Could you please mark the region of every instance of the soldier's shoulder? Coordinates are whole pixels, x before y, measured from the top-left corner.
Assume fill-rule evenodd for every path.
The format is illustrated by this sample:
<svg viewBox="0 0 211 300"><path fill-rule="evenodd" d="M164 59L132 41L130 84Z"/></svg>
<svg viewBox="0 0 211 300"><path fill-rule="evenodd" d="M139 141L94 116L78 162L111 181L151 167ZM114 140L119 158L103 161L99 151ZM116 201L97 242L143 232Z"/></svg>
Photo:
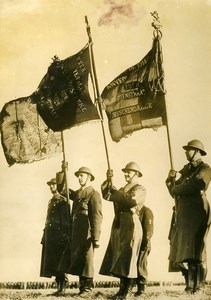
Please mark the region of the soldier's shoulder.
<svg viewBox="0 0 211 300"><path fill-rule="evenodd" d="M146 206L144 206L144 210L146 214L147 213L153 215L153 213L151 209L152 208L150 208Z"/></svg>
<svg viewBox="0 0 211 300"><path fill-rule="evenodd" d="M60 195L60 201L63 202L67 202L67 198L62 195Z"/></svg>
<svg viewBox="0 0 211 300"><path fill-rule="evenodd" d="M203 161L201 165L200 172L202 172L211 173L211 168L209 164L204 162Z"/></svg>

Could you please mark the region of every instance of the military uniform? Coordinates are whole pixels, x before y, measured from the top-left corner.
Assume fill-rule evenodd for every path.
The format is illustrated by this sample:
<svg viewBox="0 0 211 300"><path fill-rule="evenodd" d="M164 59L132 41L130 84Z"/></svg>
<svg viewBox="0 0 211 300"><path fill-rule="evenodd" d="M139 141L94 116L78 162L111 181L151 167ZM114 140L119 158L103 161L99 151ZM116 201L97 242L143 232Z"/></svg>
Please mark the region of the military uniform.
<svg viewBox="0 0 211 300"><path fill-rule="evenodd" d="M120 278L120 291L115 295L116 299L125 299L127 293L131 291L134 284L134 280L138 277L137 266L138 259L143 233L141 224L139 218L139 213L145 201L146 189L136 181L131 182L133 183L127 183L124 187L119 190L108 189L111 193L109 197L109 201L114 202L115 217L112 225L110 239L99 273L103 275L112 276ZM142 176L138 166L132 162L126 166L127 168L122 169L123 171L130 169L139 172L140 176ZM106 181L102 186L102 192L104 199L108 200L107 195Z"/></svg>
<svg viewBox="0 0 211 300"><path fill-rule="evenodd" d="M93 247L92 243L100 238L102 218L102 207L100 194L96 191L91 186L82 190L78 190L70 193L70 199L73 200L72 213L72 229L71 238L72 242L71 261L71 265L69 269L70 273L76 275L92 278L94 273L93 268Z"/></svg>
<svg viewBox="0 0 211 300"><path fill-rule="evenodd" d="M172 221L170 233L170 251L169 258L171 266L178 267L174 270L181 270L186 279L187 283L193 292L205 284L206 270L206 239L210 225L210 208L209 203L206 197L206 191L211 179L211 169L208 164L204 163L201 159L186 164L180 172L180 178L177 180L169 176L166 181L167 186L170 193L175 199L175 206L174 217ZM189 263L189 273L184 270L183 263ZM186 149L186 145L182 148Z"/></svg>
<svg viewBox="0 0 211 300"><path fill-rule="evenodd" d="M41 260L40 277L49 277L56 276L57 285L65 280L65 275L66 269L59 270L59 266L65 249L68 243L70 242L69 239L71 227L70 206L67 202L66 198L57 193L51 199L48 204L47 214L44 231L41 243L42 245L42 253Z"/></svg>
<svg viewBox="0 0 211 300"><path fill-rule="evenodd" d="M91 291L93 285L94 267L94 248L99 247L96 244L99 240L101 232L101 226L103 217L102 214L102 203L100 194L92 186L88 186L75 191L70 189L69 198L73 201L72 210L72 228L70 236L71 238L71 261L67 273L79 276L79 287L80 293L87 292ZM89 169L85 167L81 167L75 174L77 177L80 172L90 174L93 181L94 177Z"/></svg>

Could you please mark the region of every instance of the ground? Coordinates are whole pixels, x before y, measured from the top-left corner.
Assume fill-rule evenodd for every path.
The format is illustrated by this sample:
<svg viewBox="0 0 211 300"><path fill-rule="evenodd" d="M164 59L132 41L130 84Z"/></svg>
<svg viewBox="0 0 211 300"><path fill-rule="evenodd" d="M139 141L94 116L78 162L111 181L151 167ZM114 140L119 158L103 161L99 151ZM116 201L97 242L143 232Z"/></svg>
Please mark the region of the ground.
<svg viewBox="0 0 211 300"><path fill-rule="evenodd" d="M116 293L117 288L95 288L88 298L82 297L78 295L78 289L67 289L65 296L59 297L48 295L55 291L51 289L47 290L46 289L34 290L24 290L4 289L0 289L0 299L5 300L24 300L28 299L47 300L54 300L58 299L65 300L65 299L72 300L86 299L90 300L94 299L99 300L103 300L110 299L112 295ZM147 287L147 295L140 297L134 297L133 294L126 299L131 300L139 299L148 300L169 300L167 299L173 300L177 299L186 300L211 300L211 286L207 286L204 294L199 295L193 294L195 295L189 295L184 292L184 286L167 286L169 287L161 286Z"/></svg>

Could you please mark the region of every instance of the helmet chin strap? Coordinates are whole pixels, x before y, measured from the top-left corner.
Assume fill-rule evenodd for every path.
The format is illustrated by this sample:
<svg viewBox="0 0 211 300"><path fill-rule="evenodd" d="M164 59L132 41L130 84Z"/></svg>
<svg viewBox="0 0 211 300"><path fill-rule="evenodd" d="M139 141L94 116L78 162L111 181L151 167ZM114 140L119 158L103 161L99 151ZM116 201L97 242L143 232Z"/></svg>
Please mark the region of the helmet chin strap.
<svg viewBox="0 0 211 300"><path fill-rule="evenodd" d="M137 172L135 172L135 174L131 177L130 181L132 181L132 180L137 174Z"/></svg>
<svg viewBox="0 0 211 300"><path fill-rule="evenodd" d="M194 158L198 151L199 150L194 150L194 152L192 156L189 161L192 162L193 162Z"/></svg>

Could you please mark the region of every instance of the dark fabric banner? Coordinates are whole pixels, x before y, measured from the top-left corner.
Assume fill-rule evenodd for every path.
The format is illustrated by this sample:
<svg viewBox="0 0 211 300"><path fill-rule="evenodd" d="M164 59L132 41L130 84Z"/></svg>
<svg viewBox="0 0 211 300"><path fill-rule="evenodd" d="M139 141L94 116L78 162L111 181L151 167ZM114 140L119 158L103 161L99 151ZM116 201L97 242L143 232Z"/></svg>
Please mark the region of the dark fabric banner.
<svg viewBox="0 0 211 300"><path fill-rule="evenodd" d="M98 112L90 97L88 87L88 78L91 69L89 55L89 48L87 46L76 54L64 60L59 60L56 56L53 62L48 69L47 73L42 80L38 87L37 91L33 94L33 98L37 106L37 109L47 126L54 131L61 131L88 121L100 119L99 118Z"/></svg>
<svg viewBox="0 0 211 300"><path fill-rule="evenodd" d="M62 152L62 148L61 133L56 133L49 129L39 115L36 108L36 104L34 104L31 97L20 98L16 100L13 100L5 104L0 114L0 119L1 141L7 163L11 166L16 163L24 164L25 163L30 163L52 157Z"/></svg>
<svg viewBox="0 0 211 300"><path fill-rule="evenodd" d="M112 140L118 142L122 137L126 137L134 131L146 128L156 128L166 124L165 92L164 89L164 74L162 66L162 55L160 42L158 39L154 39L152 48L144 58L140 62L124 71L109 84L105 87L101 95L108 119L109 123L109 128Z"/></svg>

